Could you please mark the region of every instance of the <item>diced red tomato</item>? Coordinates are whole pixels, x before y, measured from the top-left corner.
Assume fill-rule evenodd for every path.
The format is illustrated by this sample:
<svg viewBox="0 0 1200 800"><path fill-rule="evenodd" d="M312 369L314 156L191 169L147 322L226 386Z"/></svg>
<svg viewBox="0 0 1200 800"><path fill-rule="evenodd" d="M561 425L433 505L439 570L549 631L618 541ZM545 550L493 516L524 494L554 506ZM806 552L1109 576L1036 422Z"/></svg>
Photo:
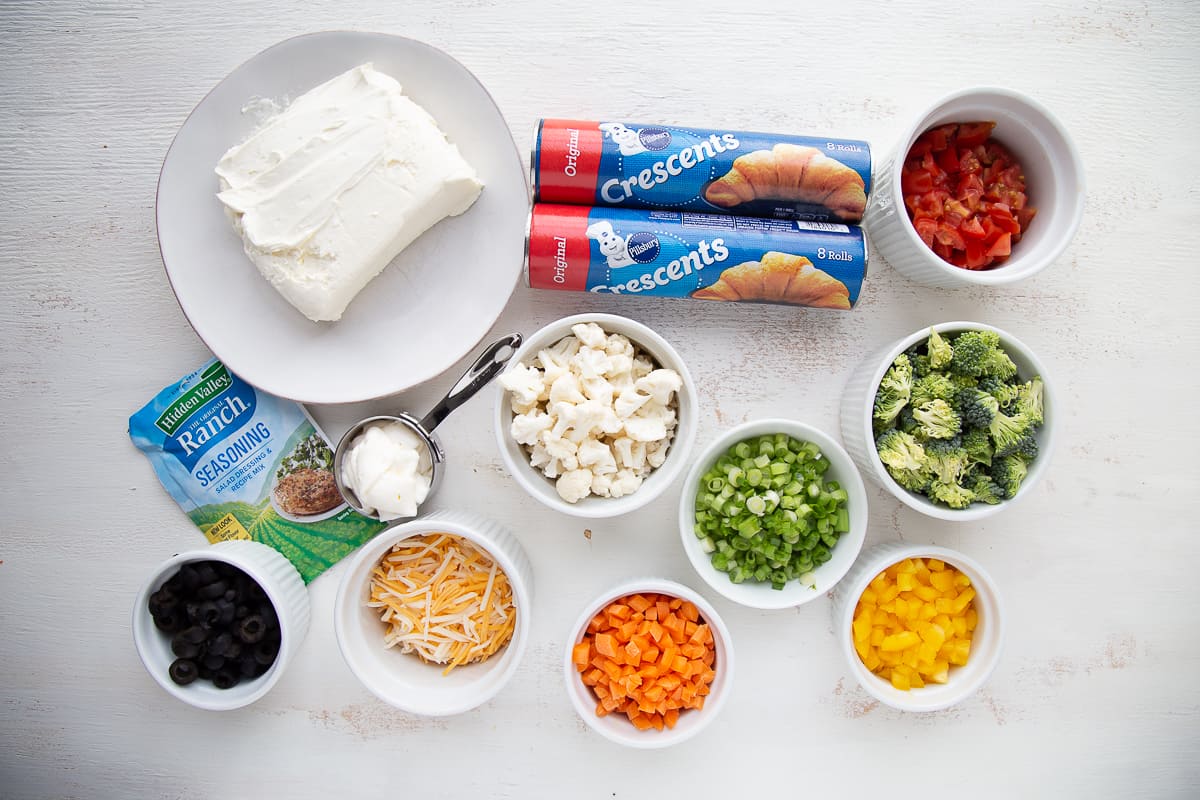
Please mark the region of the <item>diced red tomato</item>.
<svg viewBox="0 0 1200 800"><path fill-rule="evenodd" d="M1010 256L1012 248L1035 215L1036 210L1028 207L1022 168L1005 147L990 138L996 123L991 122L949 123L929 130L919 137L910 150L902 168L901 185L905 205L918 236L940 257L952 264L969 269L985 269L997 266Z"/></svg>

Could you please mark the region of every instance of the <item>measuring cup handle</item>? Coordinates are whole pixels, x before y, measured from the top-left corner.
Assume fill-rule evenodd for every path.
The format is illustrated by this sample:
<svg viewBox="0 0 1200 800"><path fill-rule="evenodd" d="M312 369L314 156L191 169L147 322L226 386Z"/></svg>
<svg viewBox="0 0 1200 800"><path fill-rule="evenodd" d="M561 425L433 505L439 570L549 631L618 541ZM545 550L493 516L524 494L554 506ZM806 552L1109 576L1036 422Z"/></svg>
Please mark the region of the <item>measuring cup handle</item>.
<svg viewBox="0 0 1200 800"><path fill-rule="evenodd" d="M452 412L468 400L500 373L522 343L522 336L518 333L513 333L498 340L489 345L451 389L421 421L421 426L427 431L433 431ZM509 351L498 359L497 355L507 347Z"/></svg>

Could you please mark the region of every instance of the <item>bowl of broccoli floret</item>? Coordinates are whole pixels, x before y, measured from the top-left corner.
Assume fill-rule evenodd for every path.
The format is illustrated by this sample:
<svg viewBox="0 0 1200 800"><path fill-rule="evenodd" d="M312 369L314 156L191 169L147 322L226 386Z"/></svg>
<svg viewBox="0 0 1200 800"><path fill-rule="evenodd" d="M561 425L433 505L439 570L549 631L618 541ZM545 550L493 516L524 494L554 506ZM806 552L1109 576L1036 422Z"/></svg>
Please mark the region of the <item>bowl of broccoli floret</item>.
<svg viewBox="0 0 1200 800"><path fill-rule="evenodd" d="M1045 368L1030 349L1012 335L986 324L959 321L943 323L917 331L867 357L854 372L844 392L841 419L843 441L861 470L911 508L935 518L959 521L976 520L998 512L1031 489L1047 466L1054 431Z"/></svg>

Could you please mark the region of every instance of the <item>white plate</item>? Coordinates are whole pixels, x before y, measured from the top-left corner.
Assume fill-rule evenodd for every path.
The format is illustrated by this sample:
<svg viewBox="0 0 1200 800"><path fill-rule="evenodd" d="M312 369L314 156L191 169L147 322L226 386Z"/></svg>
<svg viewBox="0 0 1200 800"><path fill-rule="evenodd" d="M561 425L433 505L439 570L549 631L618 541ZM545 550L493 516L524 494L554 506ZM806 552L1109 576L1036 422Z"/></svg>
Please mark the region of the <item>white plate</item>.
<svg viewBox="0 0 1200 800"><path fill-rule="evenodd" d="M267 392L304 402L334 403L361 401L393 394L430 379L451 366L477 344L502 312L521 272L529 193L524 167L503 116L486 90L466 68L443 52L415 40L375 33L322 32L289 39L258 54L225 78L197 106L178 133L164 161L158 186L157 225L163 262L182 310L199 336L234 373ZM421 236L364 289L337 323L312 323L271 288L245 254L217 198L216 164L227 148L247 138L261 118L242 110L258 98L284 103L344 71L367 61L398 80L409 97L428 110L486 184L481 196L465 214L441 222Z"/></svg>

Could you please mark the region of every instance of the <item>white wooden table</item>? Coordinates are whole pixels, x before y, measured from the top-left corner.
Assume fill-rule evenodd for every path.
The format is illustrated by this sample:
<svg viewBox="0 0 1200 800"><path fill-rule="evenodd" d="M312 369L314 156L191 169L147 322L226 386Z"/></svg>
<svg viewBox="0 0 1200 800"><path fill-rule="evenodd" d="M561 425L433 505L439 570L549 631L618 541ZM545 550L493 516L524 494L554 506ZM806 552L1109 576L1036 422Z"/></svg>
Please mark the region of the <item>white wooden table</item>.
<svg viewBox="0 0 1200 800"><path fill-rule="evenodd" d="M1200 780L1200 607L1195 593L1200 562L1196 255L1200 248L1200 9L1194 3L1018 2L986 5L803 3L533 3L294 3L270 0L147 6L130 2L46 3L6 0L0 7L0 257L3 266L0 404L0 795L7 797L622 797L825 796L832 792L1061 797L1195 796ZM490 397L477 399L445 423L444 440L454 453L438 503L483 509L517 532L534 561L538 590L530 646L516 679L491 703L458 717L428 721L379 704L346 669L333 639L331 609L340 568L312 583L313 625L297 660L270 696L243 711L211 715L177 703L153 683L136 658L128 622L135 591L156 563L203 542L126 437L126 418L158 390L209 357L172 298L156 249L153 204L158 167L175 130L205 92L245 58L289 35L332 28L390 31L425 40L461 59L494 94L524 152L538 116L575 115L858 136L885 150L909 109L961 86L990 82L1029 91L1056 112L1075 137L1088 171L1088 211L1074 244L1051 270L1010 290L945 292L918 288L877 259L853 313L611 299L517 289L495 332L530 331L560 316L585 310L620 312L658 328L690 362L705 408L697 446L741 420L783 414L835 431L839 393L851 367L868 349L928 323L952 319L984 320L1017 333L1052 366L1062 407L1062 434L1049 477L1012 511L972 526L929 521L870 485L869 543L897 539L953 546L979 559L1000 583L1008 608L1008 641L1002 664L984 691L954 709L921 717L880 708L851 678L833 637L827 599L791 612L753 612L706 592L732 627L740 663L734 693L716 725L684 747L654 754L622 750L587 730L567 702L559 668L568 626L586 600L622 577L653 573L702 587L680 550L674 514L678 487L632 517L586 524L548 512L520 491L501 466L490 426ZM368 411L429 405L444 380L384 403L313 409L331 436Z"/></svg>

